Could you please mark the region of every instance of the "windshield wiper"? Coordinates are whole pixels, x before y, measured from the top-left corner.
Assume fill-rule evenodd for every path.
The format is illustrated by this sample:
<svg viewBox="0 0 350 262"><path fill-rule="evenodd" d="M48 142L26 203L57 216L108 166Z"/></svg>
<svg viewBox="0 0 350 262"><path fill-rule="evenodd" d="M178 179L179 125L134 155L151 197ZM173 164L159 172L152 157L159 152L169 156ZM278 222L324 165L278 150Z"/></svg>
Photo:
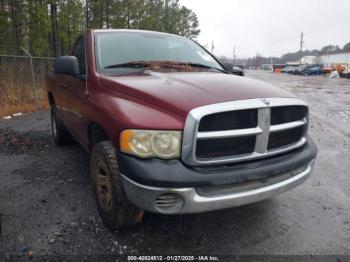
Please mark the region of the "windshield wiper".
<svg viewBox="0 0 350 262"><path fill-rule="evenodd" d="M156 66L158 67L165 66L163 67L182 66L196 67L219 71L223 73L229 73L228 71L207 65L198 63L185 62L169 61L133 61L135 62L131 62L116 64L105 66L104 69L119 68L138 68L143 69L149 67Z"/></svg>
<svg viewBox="0 0 350 262"><path fill-rule="evenodd" d="M218 68L203 64L197 63L179 63L182 64L194 67L199 67L208 69L215 70L225 73L227 73L229 72L223 69Z"/></svg>
<svg viewBox="0 0 350 262"><path fill-rule="evenodd" d="M148 62L140 62L134 61L136 62L131 62L116 64L109 65L104 67L104 69L117 68L124 68L122 67L131 68L143 68L148 66L152 63Z"/></svg>

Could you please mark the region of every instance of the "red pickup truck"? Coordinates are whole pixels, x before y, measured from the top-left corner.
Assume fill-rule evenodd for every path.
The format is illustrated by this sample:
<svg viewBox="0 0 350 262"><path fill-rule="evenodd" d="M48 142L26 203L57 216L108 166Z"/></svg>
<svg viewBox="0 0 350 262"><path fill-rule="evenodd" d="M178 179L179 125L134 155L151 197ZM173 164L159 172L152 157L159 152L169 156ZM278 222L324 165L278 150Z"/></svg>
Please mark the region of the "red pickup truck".
<svg viewBox="0 0 350 262"><path fill-rule="evenodd" d="M165 214L195 213L239 206L267 199L295 187L305 181L311 174L317 153L317 147L308 134L308 106L292 94L269 84L230 74L216 58L196 42L179 36L163 33L133 30L91 30L79 37L71 56L63 56L55 59L53 71L48 74L48 94L51 110L53 141L58 145L69 143L74 137L91 156L91 175L99 211L105 223L113 229L139 222L143 215L143 210Z"/></svg>

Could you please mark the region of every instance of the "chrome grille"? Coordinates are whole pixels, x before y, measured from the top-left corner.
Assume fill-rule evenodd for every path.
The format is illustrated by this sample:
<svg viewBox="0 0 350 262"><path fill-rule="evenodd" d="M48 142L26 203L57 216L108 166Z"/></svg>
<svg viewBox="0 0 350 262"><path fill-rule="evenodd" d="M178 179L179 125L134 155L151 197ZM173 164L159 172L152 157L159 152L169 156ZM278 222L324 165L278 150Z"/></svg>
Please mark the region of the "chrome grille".
<svg viewBox="0 0 350 262"><path fill-rule="evenodd" d="M271 108L271 125L283 124L284 123L296 121L304 118L307 114L307 107L303 106L284 106L282 107L277 107Z"/></svg>
<svg viewBox="0 0 350 262"><path fill-rule="evenodd" d="M305 132L305 126L299 126L301 127L291 128L293 129L283 130L278 132L270 133L267 149L267 150L271 150L277 148L292 144L297 143L303 136Z"/></svg>
<svg viewBox="0 0 350 262"><path fill-rule="evenodd" d="M257 99L241 100L210 105L194 109L189 114L186 121L183 139L182 159L185 163L193 166L235 162L261 158L285 152L301 146L305 143L307 130L308 110L306 104L301 100L294 98L265 98L263 99Z"/></svg>
<svg viewBox="0 0 350 262"><path fill-rule="evenodd" d="M231 137L215 139L201 139L197 141L196 152L196 156L199 158L205 158L218 157L230 155L236 155L250 153L254 151L256 136L244 136L242 137Z"/></svg>
<svg viewBox="0 0 350 262"><path fill-rule="evenodd" d="M252 109L248 110L243 110L231 111L213 114L205 116L200 120L200 124L198 130L200 132L232 130L239 129L251 128L257 126L257 109Z"/></svg>

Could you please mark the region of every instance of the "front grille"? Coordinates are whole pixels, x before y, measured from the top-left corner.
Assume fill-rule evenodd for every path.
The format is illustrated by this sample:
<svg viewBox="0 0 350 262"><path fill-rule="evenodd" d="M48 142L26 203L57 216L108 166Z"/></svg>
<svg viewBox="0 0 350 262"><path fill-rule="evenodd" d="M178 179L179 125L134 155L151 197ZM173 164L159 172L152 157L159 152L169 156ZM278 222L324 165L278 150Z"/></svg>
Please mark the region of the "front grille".
<svg viewBox="0 0 350 262"><path fill-rule="evenodd" d="M220 157L234 155L245 154L250 153L254 151L256 136L247 136L245 137L234 137L230 138L214 139L198 140L196 149L196 153L197 157L202 158Z"/></svg>
<svg viewBox="0 0 350 262"><path fill-rule="evenodd" d="M291 122L299 120L301 120L307 116L307 107L305 106L285 106L281 107L277 107L271 108L271 125L283 124L284 123Z"/></svg>
<svg viewBox="0 0 350 262"><path fill-rule="evenodd" d="M252 109L250 110L242 110L225 112L213 114L205 116L201 119L198 131L202 132L206 131L216 131L231 130L248 128L257 127L257 109Z"/></svg>
<svg viewBox="0 0 350 262"><path fill-rule="evenodd" d="M273 98L269 99L256 99L242 100L206 106L192 110L187 119L184 132L182 156L183 160L186 164L195 166L237 162L261 158L286 152L299 147L305 143L306 138L308 115L308 109L306 105L298 99L292 98Z"/></svg>
<svg viewBox="0 0 350 262"><path fill-rule="evenodd" d="M269 150L289 145L295 143L299 141L303 135L305 131L305 126L295 128L291 129L273 133L270 134L267 149Z"/></svg>

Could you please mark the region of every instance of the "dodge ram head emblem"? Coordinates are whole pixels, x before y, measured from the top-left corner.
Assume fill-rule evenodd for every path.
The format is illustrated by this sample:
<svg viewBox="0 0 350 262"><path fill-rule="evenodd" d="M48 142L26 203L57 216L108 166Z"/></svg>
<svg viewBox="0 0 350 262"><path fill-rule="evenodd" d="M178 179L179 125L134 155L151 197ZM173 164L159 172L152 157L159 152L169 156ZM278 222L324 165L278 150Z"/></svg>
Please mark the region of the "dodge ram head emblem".
<svg viewBox="0 0 350 262"><path fill-rule="evenodd" d="M270 104L270 100L266 99L261 99L262 102L267 106L271 105Z"/></svg>

